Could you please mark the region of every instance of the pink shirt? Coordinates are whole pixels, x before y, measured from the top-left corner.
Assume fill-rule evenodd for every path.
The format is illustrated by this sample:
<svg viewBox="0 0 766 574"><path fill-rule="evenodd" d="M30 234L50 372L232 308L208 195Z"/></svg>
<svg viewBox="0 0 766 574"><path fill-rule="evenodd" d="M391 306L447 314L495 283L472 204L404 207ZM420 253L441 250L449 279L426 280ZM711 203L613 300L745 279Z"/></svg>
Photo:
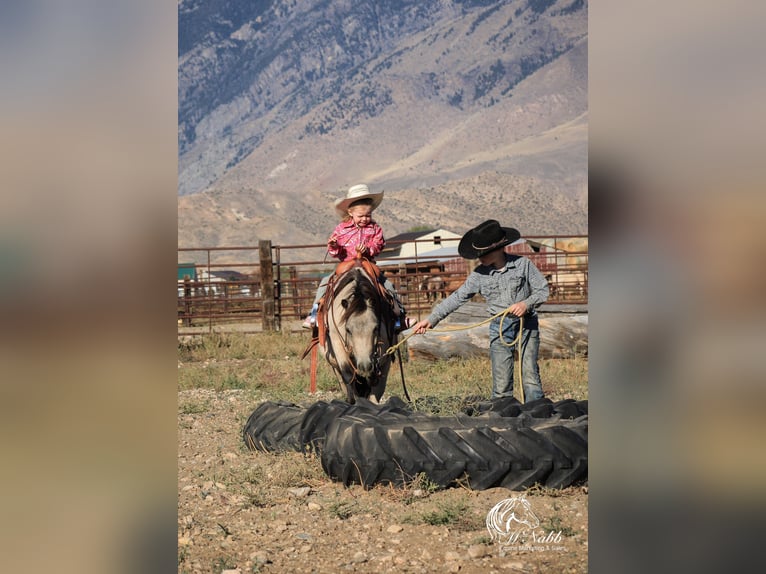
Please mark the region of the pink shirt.
<svg viewBox="0 0 766 574"><path fill-rule="evenodd" d="M341 261L347 261L356 258L356 246L365 245L368 250L367 254L369 258L373 258L381 252L385 245L382 228L376 222L372 221L366 227L358 227L350 220L339 223L336 227L331 236L336 238L337 242L337 246L333 247L328 246L328 253Z"/></svg>

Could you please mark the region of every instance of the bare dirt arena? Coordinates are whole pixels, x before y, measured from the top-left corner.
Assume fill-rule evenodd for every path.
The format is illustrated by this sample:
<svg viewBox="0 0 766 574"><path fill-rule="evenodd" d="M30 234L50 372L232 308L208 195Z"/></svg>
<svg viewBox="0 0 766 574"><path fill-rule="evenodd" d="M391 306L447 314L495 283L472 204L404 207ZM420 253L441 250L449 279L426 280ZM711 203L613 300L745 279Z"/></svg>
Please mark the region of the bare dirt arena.
<svg viewBox="0 0 766 574"><path fill-rule="evenodd" d="M178 440L178 572L248 573L259 572L456 572L488 574L494 572L587 572L588 528L587 485L574 486L560 491L531 488L525 496L539 523L538 528L518 531L516 540L506 539L509 548L504 551L486 527L486 515L497 503L524 493L498 488L476 492L462 486L436 491L423 479L403 489L379 485L367 490L359 486L346 487L327 478L318 459L293 452L278 454L251 452L245 446L241 433L245 421L259 403L248 390L194 390L179 391ZM337 394L317 394L312 400L337 399Z"/></svg>

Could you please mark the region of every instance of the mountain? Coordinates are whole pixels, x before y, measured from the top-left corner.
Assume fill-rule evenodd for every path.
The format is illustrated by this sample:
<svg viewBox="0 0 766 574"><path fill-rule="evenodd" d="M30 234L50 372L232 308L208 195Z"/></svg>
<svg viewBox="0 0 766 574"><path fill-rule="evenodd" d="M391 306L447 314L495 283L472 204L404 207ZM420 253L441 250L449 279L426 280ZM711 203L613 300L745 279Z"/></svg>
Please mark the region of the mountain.
<svg viewBox="0 0 766 574"><path fill-rule="evenodd" d="M331 203L351 185L362 182L387 194L375 216L389 236L420 226L446 227L460 233L490 216L520 228L525 235L587 233L587 2L583 0L260 0L179 0L179 246L252 245L262 238L281 244L322 243L337 221Z"/></svg>

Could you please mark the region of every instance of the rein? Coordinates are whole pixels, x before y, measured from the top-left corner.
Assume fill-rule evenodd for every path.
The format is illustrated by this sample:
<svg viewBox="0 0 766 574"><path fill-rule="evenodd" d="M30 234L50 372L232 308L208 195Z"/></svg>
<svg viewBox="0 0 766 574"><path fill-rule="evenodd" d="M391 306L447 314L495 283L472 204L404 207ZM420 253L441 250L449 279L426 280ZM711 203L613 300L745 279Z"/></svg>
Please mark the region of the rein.
<svg viewBox="0 0 766 574"><path fill-rule="evenodd" d="M397 348L397 354L400 371L400 374L402 382L403 392L407 401L412 404L412 401L408 393L405 381L404 371L403 367L403 363L400 349Z"/></svg>

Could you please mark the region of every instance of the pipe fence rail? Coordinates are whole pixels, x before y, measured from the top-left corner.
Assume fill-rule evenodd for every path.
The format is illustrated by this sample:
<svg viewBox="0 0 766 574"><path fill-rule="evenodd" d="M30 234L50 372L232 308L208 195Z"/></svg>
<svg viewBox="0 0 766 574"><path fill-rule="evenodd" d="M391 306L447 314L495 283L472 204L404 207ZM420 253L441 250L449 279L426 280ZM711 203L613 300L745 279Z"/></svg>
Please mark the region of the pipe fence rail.
<svg viewBox="0 0 766 574"><path fill-rule="evenodd" d="M217 328L236 325L252 325L254 330L273 331L282 329L306 317L311 308L321 278L333 272L338 261L328 257L325 244L291 245L272 245L271 240L261 240L257 246L178 248L178 294L177 305L179 334L183 328ZM393 255L376 258L377 264L394 285L410 317L420 319L427 316L434 304L454 291L464 280L478 262L461 259L456 250L459 239L439 238L438 246L431 239L402 242L388 241L385 253ZM506 252L522 255L532 260L548 280L551 292L547 305L588 305L588 261L587 236L532 236L505 248ZM405 243L415 248L413 256L398 256L397 252Z"/></svg>

